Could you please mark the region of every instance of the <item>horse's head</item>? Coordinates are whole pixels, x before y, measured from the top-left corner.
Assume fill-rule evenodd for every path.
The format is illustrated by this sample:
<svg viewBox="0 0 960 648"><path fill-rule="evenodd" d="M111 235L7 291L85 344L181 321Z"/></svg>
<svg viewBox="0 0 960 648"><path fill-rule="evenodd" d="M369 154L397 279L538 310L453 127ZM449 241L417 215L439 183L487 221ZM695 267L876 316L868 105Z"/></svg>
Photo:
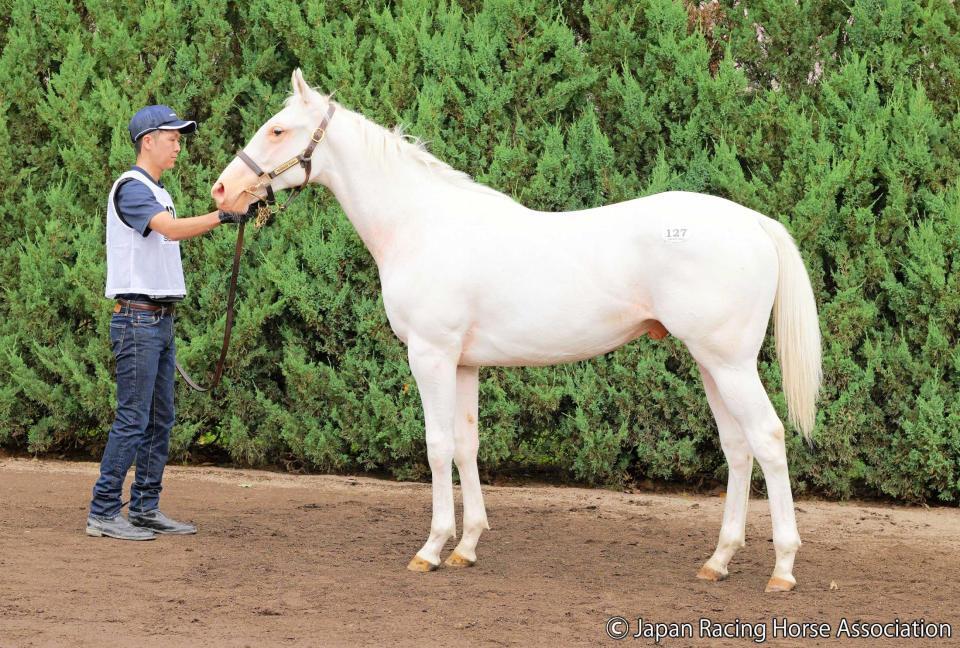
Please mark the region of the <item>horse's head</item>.
<svg viewBox="0 0 960 648"><path fill-rule="evenodd" d="M270 182L274 191L300 186L309 180L305 175L309 169L313 178L321 166L322 148L312 141L319 127L329 116L330 101L309 87L298 67L292 74L293 95L282 110L269 119L254 135L243 150L250 161L266 173L274 172L278 173ZM243 211L258 198L266 197L266 186L257 186L260 180L250 164L236 156L223 171L212 187L211 194L218 208L230 211ZM313 159L305 165L302 160L305 154ZM283 164L284 170L278 169Z"/></svg>

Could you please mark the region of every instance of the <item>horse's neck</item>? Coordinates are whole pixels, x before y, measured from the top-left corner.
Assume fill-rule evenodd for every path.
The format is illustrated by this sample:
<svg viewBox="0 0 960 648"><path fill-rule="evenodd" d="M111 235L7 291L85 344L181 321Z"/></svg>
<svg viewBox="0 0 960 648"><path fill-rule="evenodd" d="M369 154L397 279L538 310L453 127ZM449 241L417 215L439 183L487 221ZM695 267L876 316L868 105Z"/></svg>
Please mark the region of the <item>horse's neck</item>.
<svg viewBox="0 0 960 648"><path fill-rule="evenodd" d="M416 168L416 163L408 160L398 160L395 167L377 159L367 150L361 130L364 126L352 115L347 115L340 128L335 116L327 136L333 160L328 170L319 179L333 192L359 235L379 265L404 229L410 231L418 222L431 217L430 210L422 209L424 190L431 184L426 170Z"/></svg>

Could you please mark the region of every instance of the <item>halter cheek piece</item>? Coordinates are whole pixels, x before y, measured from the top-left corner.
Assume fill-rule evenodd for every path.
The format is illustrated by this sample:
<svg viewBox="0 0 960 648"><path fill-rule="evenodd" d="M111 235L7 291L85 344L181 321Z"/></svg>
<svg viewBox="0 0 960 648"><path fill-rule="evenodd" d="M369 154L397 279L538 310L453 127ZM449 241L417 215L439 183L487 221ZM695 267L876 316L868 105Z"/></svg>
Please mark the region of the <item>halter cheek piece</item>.
<svg viewBox="0 0 960 648"><path fill-rule="evenodd" d="M317 129L313 133L310 141L302 153L288 160L269 172L264 172L258 164L247 154L242 149L237 152L237 157L245 163L258 177L258 182L242 191L252 196L258 201L266 202L264 206L260 208L256 222L258 227L263 225L267 219L284 211L290 203L308 185L311 175L312 155L315 149L325 136L326 130L335 111L335 105L330 101L328 110ZM271 181L297 165L301 166L304 170L305 176L303 183L294 189L284 203L278 206ZM263 189L267 190L265 197L258 192Z"/></svg>

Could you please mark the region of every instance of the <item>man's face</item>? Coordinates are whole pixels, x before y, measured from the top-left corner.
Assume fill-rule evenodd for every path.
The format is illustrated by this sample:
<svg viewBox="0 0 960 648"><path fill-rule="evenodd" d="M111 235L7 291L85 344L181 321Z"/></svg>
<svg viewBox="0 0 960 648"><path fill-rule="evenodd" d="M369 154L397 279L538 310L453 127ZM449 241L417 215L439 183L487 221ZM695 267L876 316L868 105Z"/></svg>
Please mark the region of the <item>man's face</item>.
<svg viewBox="0 0 960 648"><path fill-rule="evenodd" d="M146 139L144 143L144 149L150 157L151 161L161 169L165 170L172 169L175 165L177 157L181 149L180 141L182 135L177 131L158 130L147 134L143 137L150 138L149 145Z"/></svg>

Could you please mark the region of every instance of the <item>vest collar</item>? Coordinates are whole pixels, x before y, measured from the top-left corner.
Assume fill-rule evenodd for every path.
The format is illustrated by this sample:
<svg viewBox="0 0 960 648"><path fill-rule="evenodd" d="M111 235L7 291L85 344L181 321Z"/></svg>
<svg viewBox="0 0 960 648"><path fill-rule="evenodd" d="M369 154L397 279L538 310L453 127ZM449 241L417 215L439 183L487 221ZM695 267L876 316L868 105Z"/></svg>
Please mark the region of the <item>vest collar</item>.
<svg viewBox="0 0 960 648"><path fill-rule="evenodd" d="M147 178L149 181L160 188L164 188L164 185L160 182L154 179L151 174L141 167L137 165L133 165L131 168L132 171L137 171Z"/></svg>

